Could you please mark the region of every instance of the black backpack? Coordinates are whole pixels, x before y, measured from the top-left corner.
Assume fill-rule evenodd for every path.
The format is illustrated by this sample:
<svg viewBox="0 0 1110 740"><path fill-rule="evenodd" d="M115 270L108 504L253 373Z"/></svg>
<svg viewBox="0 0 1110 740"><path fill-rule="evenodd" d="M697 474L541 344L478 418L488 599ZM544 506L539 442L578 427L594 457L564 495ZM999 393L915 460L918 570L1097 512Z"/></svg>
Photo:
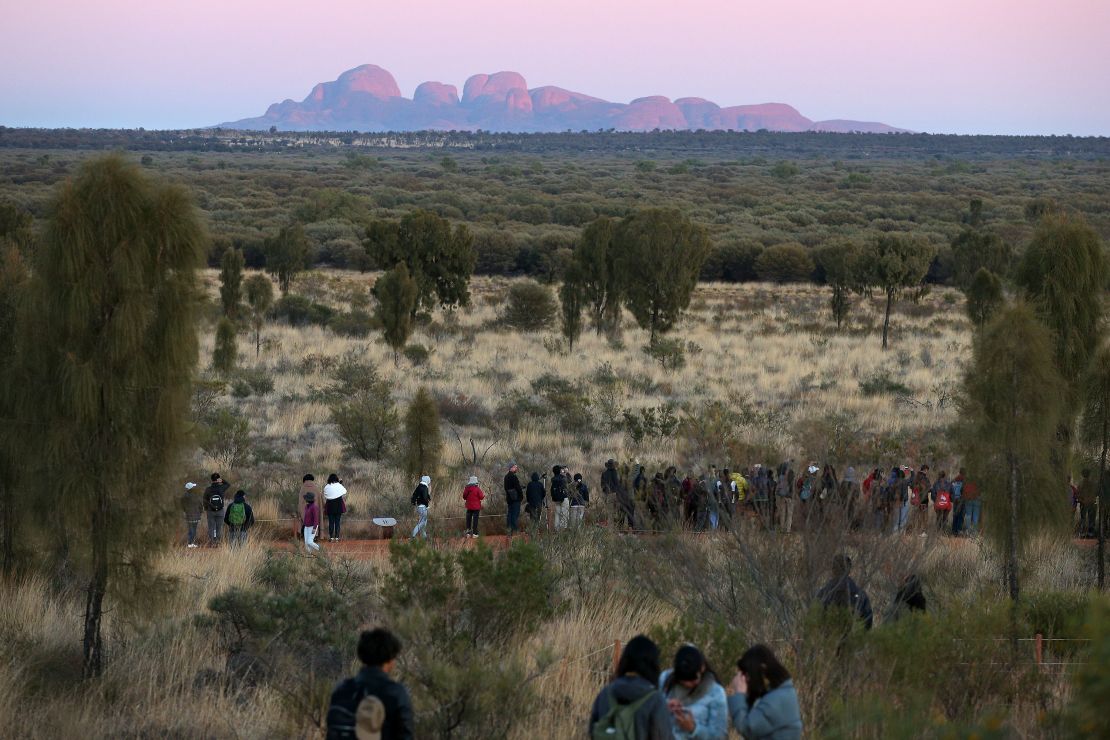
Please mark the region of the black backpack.
<svg viewBox="0 0 1110 740"><path fill-rule="evenodd" d="M326 736L327 740L355 740L358 710L360 703L370 695L367 686L356 677L347 679L341 682L333 692L326 717L327 732Z"/></svg>
<svg viewBox="0 0 1110 740"><path fill-rule="evenodd" d="M207 497L207 509L212 512L218 512L224 510L224 499L222 493L217 490L212 490Z"/></svg>

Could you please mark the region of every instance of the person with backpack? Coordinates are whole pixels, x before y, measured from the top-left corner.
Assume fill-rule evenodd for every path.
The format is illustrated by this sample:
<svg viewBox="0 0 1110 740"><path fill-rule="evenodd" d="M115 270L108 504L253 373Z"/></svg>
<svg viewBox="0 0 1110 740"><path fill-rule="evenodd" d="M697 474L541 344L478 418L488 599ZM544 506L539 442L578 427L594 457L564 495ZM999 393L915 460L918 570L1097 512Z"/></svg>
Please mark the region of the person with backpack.
<svg viewBox="0 0 1110 740"><path fill-rule="evenodd" d="M246 492L240 488L236 493L232 503L225 509L224 522L227 526L229 543L234 546L245 544L247 539L247 532L254 522L254 517L252 508L246 500Z"/></svg>
<svg viewBox="0 0 1110 740"><path fill-rule="evenodd" d="M850 576L852 561L847 554L838 554L833 559L833 577L817 592L817 598L826 609L836 607L846 608L862 621L866 629L871 629L873 625L873 614L869 596L854 581Z"/></svg>
<svg viewBox="0 0 1110 740"><path fill-rule="evenodd" d="M517 474L519 469L516 464L512 462L503 482L506 500L506 529L511 538L519 529L519 521L522 504L525 498L525 491Z"/></svg>
<svg viewBox="0 0 1110 740"><path fill-rule="evenodd" d="M331 473L323 490L325 501L325 512L329 521L329 541L336 542L340 541L341 525L341 519L347 508L345 503L347 491L339 477L336 473Z"/></svg>
<svg viewBox="0 0 1110 740"><path fill-rule="evenodd" d="M795 478L794 461L792 459L780 465L779 482L777 496L779 515L779 530L785 534L790 534L792 529L795 500Z"/></svg>
<svg viewBox="0 0 1110 740"><path fill-rule="evenodd" d="M957 538L964 530L965 508L963 498L963 489L965 478L965 472L963 468L960 468L957 475L951 482L953 507L953 516L952 535Z"/></svg>
<svg viewBox="0 0 1110 740"><path fill-rule="evenodd" d="M195 541L201 515L204 507L200 496L192 492L198 486L193 482L186 482L185 487L185 492L182 496L181 503L187 527L187 549L195 549L197 546Z"/></svg>
<svg viewBox="0 0 1110 740"><path fill-rule="evenodd" d="M941 471L933 485L930 492L935 512L937 530L943 533L948 527L950 514L953 507L951 484L948 480L946 471Z"/></svg>
<svg viewBox="0 0 1110 740"><path fill-rule="evenodd" d="M478 477L471 475L461 497L465 500L466 512L466 531L464 536L475 538L479 536L479 517L485 495L478 483Z"/></svg>
<svg viewBox="0 0 1110 740"><path fill-rule="evenodd" d="M587 485L584 481L581 473L576 473L573 477L573 484L570 495L570 527L577 528L582 526L584 522L585 510L589 503L589 489Z"/></svg>
<svg viewBox="0 0 1110 740"><path fill-rule="evenodd" d="M745 740L801 740L803 728L797 694L789 674L769 648L764 645L754 645L737 662L738 673L729 684L727 702L732 725Z"/></svg>
<svg viewBox="0 0 1110 740"><path fill-rule="evenodd" d="M431 480L430 476L424 475L420 479L410 498L410 503L417 509L418 521L412 532L410 539L415 539L418 535L422 535L424 539L427 539L428 510L430 505L430 486Z"/></svg>
<svg viewBox="0 0 1110 740"><path fill-rule="evenodd" d="M923 592L922 583L918 575L911 573L905 576L894 598L889 615L889 621L896 621L906 614L916 611L925 612L927 608L926 599Z"/></svg>
<svg viewBox="0 0 1110 740"><path fill-rule="evenodd" d="M360 717L372 716L375 710L375 701L380 703L385 713L380 725L381 740L411 740L414 736L414 713L410 697L404 685L391 678L402 648L400 640L384 627L360 633L356 654L364 666L354 677L341 681L332 693L326 718L327 740L361 740L366 736L361 733L363 727Z"/></svg>
<svg viewBox="0 0 1110 740"><path fill-rule="evenodd" d="M533 530L539 529L541 521L541 517L546 506L546 488L538 472L531 472L530 481L526 489L526 512L531 518Z"/></svg>
<svg viewBox="0 0 1110 740"><path fill-rule="evenodd" d="M676 652L673 668L663 672L659 679L659 686L664 695L671 716L673 737L677 740L726 740L728 733L728 716L726 693L702 653L694 645L684 645Z"/></svg>
<svg viewBox="0 0 1110 740"><path fill-rule="evenodd" d="M204 500L207 520L209 540L208 547L217 547L220 541L224 522L223 513L225 506L225 497L230 484L224 481L219 473L212 473L211 478L211 484L205 489Z"/></svg>
<svg viewBox="0 0 1110 740"><path fill-rule="evenodd" d="M666 701L657 689L659 674L659 649L653 641L644 635L638 635L627 642L621 654L614 677L598 694L592 706L588 727L590 737L594 740L670 740L674 737Z"/></svg>
<svg viewBox="0 0 1110 740"><path fill-rule="evenodd" d="M552 478L550 486L550 497L554 511L554 527L555 531L566 529L569 523L570 505L568 490L568 481L566 475L566 467L557 465L552 468Z"/></svg>
<svg viewBox="0 0 1110 740"><path fill-rule="evenodd" d="M303 494L302 498L306 502L302 519L302 534L306 549L310 554L322 550L316 540L318 536L320 520L319 510L315 502L316 494L310 490Z"/></svg>

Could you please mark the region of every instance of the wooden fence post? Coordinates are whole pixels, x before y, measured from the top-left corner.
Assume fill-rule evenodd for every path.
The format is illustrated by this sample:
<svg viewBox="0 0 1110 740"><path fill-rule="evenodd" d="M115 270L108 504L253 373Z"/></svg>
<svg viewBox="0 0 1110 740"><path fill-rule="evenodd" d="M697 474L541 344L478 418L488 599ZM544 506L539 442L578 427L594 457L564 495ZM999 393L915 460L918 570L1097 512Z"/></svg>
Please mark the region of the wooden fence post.
<svg viewBox="0 0 1110 740"><path fill-rule="evenodd" d="M614 647L611 665L611 676L615 676L620 659L621 649L621 641L617 639L614 643Z"/></svg>
<svg viewBox="0 0 1110 740"><path fill-rule="evenodd" d="M1036 633L1034 642L1035 654L1035 662L1039 669L1042 666L1043 658L1043 637L1042 633Z"/></svg>

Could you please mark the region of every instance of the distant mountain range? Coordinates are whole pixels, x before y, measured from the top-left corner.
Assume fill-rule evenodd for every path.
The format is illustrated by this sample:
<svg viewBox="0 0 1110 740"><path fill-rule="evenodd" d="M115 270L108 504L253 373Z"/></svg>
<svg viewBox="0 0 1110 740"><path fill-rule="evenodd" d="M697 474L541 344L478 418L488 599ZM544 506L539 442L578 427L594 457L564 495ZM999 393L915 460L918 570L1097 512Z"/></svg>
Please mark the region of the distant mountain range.
<svg viewBox="0 0 1110 740"><path fill-rule="evenodd" d="M529 89L523 75L511 71L473 75L466 81L461 99L455 86L438 82L420 83L411 99L403 97L394 77L384 68L368 64L346 71L335 81L317 84L301 103L290 99L271 105L263 116L219 124L231 129L306 131L322 130L391 131L440 130L482 130L498 132L541 132L613 129L624 131L677 130L747 130L892 133L905 131L883 123L842 120L812 121L787 104L769 103L723 107L702 98L685 97L673 101L660 95L640 98L623 105L550 85Z"/></svg>

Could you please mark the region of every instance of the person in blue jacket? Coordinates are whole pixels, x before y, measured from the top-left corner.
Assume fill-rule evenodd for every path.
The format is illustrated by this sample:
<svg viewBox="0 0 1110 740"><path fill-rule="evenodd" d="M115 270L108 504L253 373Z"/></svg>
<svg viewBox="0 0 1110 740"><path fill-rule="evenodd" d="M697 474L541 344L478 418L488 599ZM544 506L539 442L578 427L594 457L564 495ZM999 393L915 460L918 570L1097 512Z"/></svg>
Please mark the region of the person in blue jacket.
<svg viewBox="0 0 1110 740"><path fill-rule="evenodd" d="M728 710L733 726L745 740L801 740L803 729L797 695L789 674L769 648L763 645L754 645L737 662L738 671L728 688Z"/></svg>
<svg viewBox="0 0 1110 740"><path fill-rule="evenodd" d="M702 653L694 645L684 645L676 652L673 669L669 669L660 675L659 686L667 701L667 707L670 712L673 736L676 740L726 740L728 735L728 716L725 690L718 682Z"/></svg>

